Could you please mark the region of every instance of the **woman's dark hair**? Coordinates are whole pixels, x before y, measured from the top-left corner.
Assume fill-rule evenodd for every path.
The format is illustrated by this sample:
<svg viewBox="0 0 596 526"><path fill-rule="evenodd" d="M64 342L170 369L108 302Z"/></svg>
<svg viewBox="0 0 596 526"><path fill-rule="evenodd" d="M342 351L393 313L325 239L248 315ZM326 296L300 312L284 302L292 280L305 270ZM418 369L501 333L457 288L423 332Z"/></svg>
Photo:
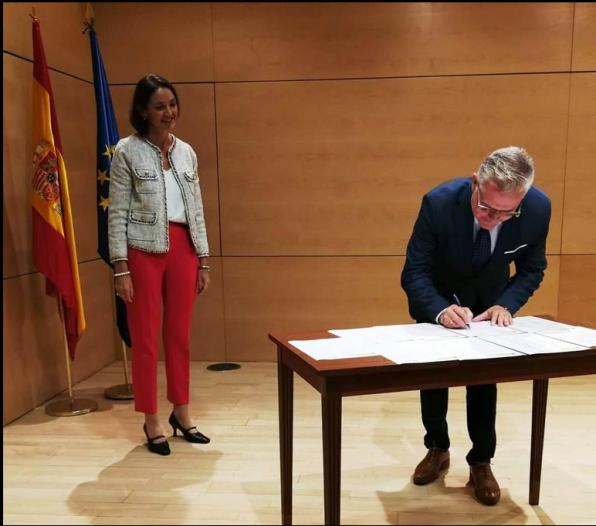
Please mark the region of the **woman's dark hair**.
<svg viewBox="0 0 596 526"><path fill-rule="evenodd" d="M167 88L174 94L178 108L178 114L180 114L180 102L176 91L173 85L164 78L152 73L150 73L138 81L134 93L131 107L129 120L134 129L141 135L146 135L148 128L148 124L147 120L143 118L142 114L147 108L150 100L155 91L160 88Z"/></svg>

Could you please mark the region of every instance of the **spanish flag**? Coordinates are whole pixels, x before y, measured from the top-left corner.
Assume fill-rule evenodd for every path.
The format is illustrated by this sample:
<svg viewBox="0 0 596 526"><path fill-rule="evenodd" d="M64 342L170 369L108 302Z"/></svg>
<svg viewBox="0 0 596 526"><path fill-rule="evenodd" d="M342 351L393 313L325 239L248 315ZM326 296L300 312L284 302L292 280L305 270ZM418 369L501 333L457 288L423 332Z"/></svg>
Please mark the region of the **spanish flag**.
<svg viewBox="0 0 596 526"><path fill-rule="evenodd" d="M63 308L64 322L70 357L74 359L76 345L86 326L78 270L78 265L66 170L62 154L62 147L48 70L41 35L39 20L34 16L32 29L34 58L33 87L33 167L32 190L33 257L36 268L46 277L46 293L57 297Z"/></svg>

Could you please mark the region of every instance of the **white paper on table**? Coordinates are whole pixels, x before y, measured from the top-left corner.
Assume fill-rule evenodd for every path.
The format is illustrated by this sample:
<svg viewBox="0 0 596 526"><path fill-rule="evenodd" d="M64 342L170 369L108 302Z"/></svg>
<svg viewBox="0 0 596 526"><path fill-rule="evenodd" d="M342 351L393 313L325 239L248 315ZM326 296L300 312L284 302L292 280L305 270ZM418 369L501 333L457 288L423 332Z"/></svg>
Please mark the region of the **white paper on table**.
<svg viewBox="0 0 596 526"><path fill-rule="evenodd" d="M513 328L521 330L528 333L537 333L546 334L552 332L558 332L571 329L575 326L531 316L513 317Z"/></svg>
<svg viewBox="0 0 596 526"><path fill-rule="evenodd" d="M363 328L337 329L328 330L328 332L337 336L344 338L351 338L370 339L371 335L373 334L372 327L365 327Z"/></svg>
<svg viewBox="0 0 596 526"><path fill-rule="evenodd" d="M379 343L390 341L394 342L412 340L427 340L449 338L455 338L465 336L449 331L440 325L427 323L378 326L364 328L335 330L327 331L333 334L345 338L359 338L367 341Z"/></svg>
<svg viewBox="0 0 596 526"><path fill-rule="evenodd" d="M585 350L586 347L555 339L544 335L532 333L523 333L521 334L503 335L499 337L487 336L482 338L492 342L529 355L576 351Z"/></svg>
<svg viewBox="0 0 596 526"><path fill-rule="evenodd" d="M455 360L486 359L515 356L523 356L523 354L515 351L478 338L466 338L462 339L431 340L427 341L409 341L390 344L378 344L378 350L381 355L398 364L413 363L424 363Z"/></svg>
<svg viewBox="0 0 596 526"><path fill-rule="evenodd" d="M306 340L293 340L288 342L315 360L319 360L340 359L367 356L372 356L378 354L373 345L364 344L361 340L357 339L341 338L326 338L328 339Z"/></svg>
<svg viewBox="0 0 596 526"><path fill-rule="evenodd" d="M519 334L523 332L512 326L504 326L492 325L490 320L485 321L475 322L470 322L470 328L452 329L445 329L449 331L469 337L477 337L490 336L499 337L505 334Z"/></svg>
<svg viewBox="0 0 596 526"><path fill-rule="evenodd" d="M380 354L389 360L397 364L418 363L422 363L457 360L457 357L452 349L447 349L444 340L429 340L425 341L415 340L410 340L401 342L388 342L376 344Z"/></svg>
<svg viewBox="0 0 596 526"><path fill-rule="evenodd" d="M479 338L468 338L462 341L453 341L445 342L445 346L455 346L457 357L459 360L484 359L518 356L523 356L523 353L501 346L489 341L484 340Z"/></svg>
<svg viewBox="0 0 596 526"><path fill-rule="evenodd" d="M587 347L596 346L596 330L584 327L576 326L571 327L571 328L556 332L551 332L545 333L548 337Z"/></svg>

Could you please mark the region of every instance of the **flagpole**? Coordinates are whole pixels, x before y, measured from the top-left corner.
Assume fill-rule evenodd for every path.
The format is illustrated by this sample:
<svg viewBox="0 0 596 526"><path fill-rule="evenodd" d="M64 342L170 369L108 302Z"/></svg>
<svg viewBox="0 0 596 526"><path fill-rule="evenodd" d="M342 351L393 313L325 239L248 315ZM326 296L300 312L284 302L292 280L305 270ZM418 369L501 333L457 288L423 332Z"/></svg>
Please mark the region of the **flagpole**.
<svg viewBox="0 0 596 526"><path fill-rule="evenodd" d="M109 206L109 179L108 175L111 164L111 157L118 139L118 134L106 77L94 29L95 14L92 5L87 1L84 23L83 34L89 31L93 66L94 85L96 92L96 100L98 116L98 147L105 148L105 152L98 150L98 181L98 251L103 260L111 266L109 255L107 229L107 217L106 212ZM105 398L119 400L129 400L134 398L133 387L129 380L127 353L127 341L130 345L126 319L126 309L120 299L115 296L116 301L115 308L118 328L120 335L124 374L124 383L104 389ZM104 86L105 90L101 88L97 85Z"/></svg>
<svg viewBox="0 0 596 526"><path fill-rule="evenodd" d="M129 400L134 399L133 387L129 380L127 353L127 346L124 340L121 337L121 347L123 360L124 380L124 384L119 384L106 388L104 392L104 396L109 399L120 400ZM116 312L118 308L116 304Z"/></svg>
<svg viewBox="0 0 596 526"><path fill-rule="evenodd" d="M75 416L92 412L96 410L98 406L94 400L86 399L75 399L73 396L71 371L67 337L66 334L65 322L62 299L59 295L57 297L59 309L59 315L62 326L63 339L66 362L67 377L69 398L56 401L48 404L45 409L47 414L53 416Z"/></svg>
<svg viewBox="0 0 596 526"><path fill-rule="evenodd" d="M97 404L94 400L74 399L72 391L72 377L70 367L71 351L73 359L76 344L86 328L78 268L78 263L66 169L62 155L62 146L49 74L42 41L40 23L33 8L32 21L33 61L33 85L32 94L33 110L32 136L34 149L33 156L34 167L31 199L33 222L33 259L38 271L46 277L46 293L57 297L60 322L62 326L68 385L68 398L51 403L46 406L46 413L55 416L73 416L97 410Z"/></svg>
<svg viewBox="0 0 596 526"><path fill-rule="evenodd" d="M121 339L121 345L123 357L123 363L125 383L106 388L104 394L107 399L126 400L134 399L133 386L129 381L127 357L127 347L124 341Z"/></svg>

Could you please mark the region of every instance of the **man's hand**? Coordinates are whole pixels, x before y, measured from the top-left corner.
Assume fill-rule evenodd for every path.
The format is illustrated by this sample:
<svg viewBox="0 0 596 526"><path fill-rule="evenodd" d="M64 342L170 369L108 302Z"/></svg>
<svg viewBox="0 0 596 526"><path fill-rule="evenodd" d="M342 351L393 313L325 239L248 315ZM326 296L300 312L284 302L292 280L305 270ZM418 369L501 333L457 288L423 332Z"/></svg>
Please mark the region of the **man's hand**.
<svg viewBox="0 0 596 526"><path fill-rule="evenodd" d="M473 322L479 321L490 320L492 325L505 326L510 326L513 322L513 318L510 312L506 308L499 305L494 305L479 315L473 318Z"/></svg>
<svg viewBox="0 0 596 526"><path fill-rule="evenodd" d="M450 305L441 315L439 320L440 324L447 328L466 328L472 319L473 315L472 311L466 307L461 307L457 305Z"/></svg>

